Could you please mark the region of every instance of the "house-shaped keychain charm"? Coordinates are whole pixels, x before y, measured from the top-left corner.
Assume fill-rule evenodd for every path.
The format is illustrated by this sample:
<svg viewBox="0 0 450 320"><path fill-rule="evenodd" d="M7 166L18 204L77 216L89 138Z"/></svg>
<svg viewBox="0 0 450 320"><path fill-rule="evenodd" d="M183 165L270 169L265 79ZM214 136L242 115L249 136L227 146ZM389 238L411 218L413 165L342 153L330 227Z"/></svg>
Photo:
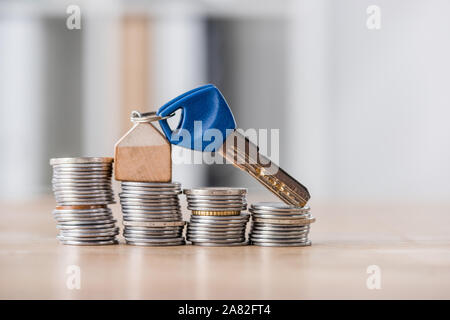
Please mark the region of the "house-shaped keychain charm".
<svg viewBox="0 0 450 320"><path fill-rule="evenodd" d="M133 111L131 119L135 124L115 145L114 166L115 164L115 179L119 181L154 182L170 182L172 178L171 144L165 137L151 122L160 118L153 113L141 114Z"/></svg>

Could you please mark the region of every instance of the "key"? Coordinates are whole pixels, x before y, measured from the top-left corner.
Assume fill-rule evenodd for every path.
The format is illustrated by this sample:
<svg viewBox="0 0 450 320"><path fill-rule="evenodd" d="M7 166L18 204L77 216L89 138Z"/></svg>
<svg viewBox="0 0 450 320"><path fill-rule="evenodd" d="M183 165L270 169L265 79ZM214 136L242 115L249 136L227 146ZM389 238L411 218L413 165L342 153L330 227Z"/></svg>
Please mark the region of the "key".
<svg viewBox="0 0 450 320"><path fill-rule="evenodd" d="M167 117L178 109L182 109L182 116L176 129L172 131L165 119L160 120L161 127L168 140L172 143L184 147L202 151L209 150L218 152L236 167L250 174L270 191L280 198L284 203L304 207L310 198L307 188L259 152L259 148L246 137L236 130L236 124L232 113L225 99L218 89L212 85L205 85L187 92L168 102L159 109L157 114L162 117ZM208 129L218 130L222 135L222 139L216 139L212 142L204 136ZM184 130L189 132L190 139L180 139Z"/></svg>
<svg viewBox="0 0 450 320"><path fill-rule="evenodd" d="M141 114L135 110L131 116L131 120L135 125L115 144L115 154L114 167L115 179L119 181L154 182L170 182L172 178L171 147L170 143L160 131L151 123L162 118L153 112Z"/></svg>

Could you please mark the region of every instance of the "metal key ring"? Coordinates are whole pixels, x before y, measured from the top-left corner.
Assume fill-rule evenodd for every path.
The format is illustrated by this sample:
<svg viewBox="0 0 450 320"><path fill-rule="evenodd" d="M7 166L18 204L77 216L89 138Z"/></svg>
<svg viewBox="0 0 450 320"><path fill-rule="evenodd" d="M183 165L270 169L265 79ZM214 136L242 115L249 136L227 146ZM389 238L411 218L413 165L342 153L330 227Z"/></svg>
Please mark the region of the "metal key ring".
<svg viewBox="0 0 450 320"><path fill-rule="evenodd" d="M175 113L172 113L166 116L159 116L153 111L151 112L141 113L138 111L132 111L130 118L130 120L134 123L146 123L163 120L167 119L175 115Z"/></svg>

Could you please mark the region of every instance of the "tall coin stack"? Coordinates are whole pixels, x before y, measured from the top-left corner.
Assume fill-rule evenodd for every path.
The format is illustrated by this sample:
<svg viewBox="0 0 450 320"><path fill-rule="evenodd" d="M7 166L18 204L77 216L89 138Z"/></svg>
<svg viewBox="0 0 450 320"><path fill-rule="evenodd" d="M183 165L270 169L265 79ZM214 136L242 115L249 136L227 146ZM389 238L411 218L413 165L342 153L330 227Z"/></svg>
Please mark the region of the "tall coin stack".
<svg viewBox="0 0 450 320"><path fill-rule="evenodd" d="M116 236L119 232L112 215L111 209L107 205L114 203L114 196L111 184L112 166L113 158L55 158L50 160L50 164L53 168L52 186L57 205L53 213L59 232L58 238L61 243L69 245L100 245L117 244Z"/></svg>
<svg viewBox="0 0 450 320"><path fill-rule="evenodd" d="M169 183L149 182L140 182L122 181L122 191L119 195L122 208L124 229L123 234L127 244L145 246L167 246L184 245L185 241L183 235L184 222L182 218L178 195L182 192L180 183L174 182Z"/></svg>
<svg viewBox="0 0 450 320"><path fill-rule="evenodd" d="M250 211L252 215L252 226L250 236L251 243L254 245L279 247L284 246L306 246L311 245L309 238L310 224L314 222L315 218L311 216L309 207L303 207L303 208L276 202L259 202L251 205Z"/></svg>
<svg viewBox="0 0 450 320"><path fill-rule="evenodd" d="M196 189L184 189L187 198L188 208L192 213L187 229L187 238L193 245L210 246L231 246L244 245L248 244L245 235L247 222L249 221L249 214L240 212L247 209L246 196L247 190L243 188L200 188Z"/></svg>

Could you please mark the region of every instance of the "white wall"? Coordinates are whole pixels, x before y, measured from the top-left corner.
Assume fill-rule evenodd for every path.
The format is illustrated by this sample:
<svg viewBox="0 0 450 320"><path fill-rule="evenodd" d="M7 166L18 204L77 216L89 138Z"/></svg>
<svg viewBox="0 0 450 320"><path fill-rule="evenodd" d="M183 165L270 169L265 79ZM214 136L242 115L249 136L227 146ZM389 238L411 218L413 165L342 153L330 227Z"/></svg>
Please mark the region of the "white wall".
<svg viewBox="0 0 450 320"><path fill-rule="evenodd" d="M304 175L312 187L312 196L349 200L378 200L405 199L412 201L423 199L448 200L450 196L450 131L448 123L450 116L450 35L450 20L446 17L450 7L449 1L346 1L299 1L296 8L298 16L292 31L293 52L290 58L292 63L292 79L300 79L291 86L291 106L297 116L288 119L296 152L289 164L299 176ZM381 7L381 30L368 30L366 26L366 7L375 3ZM295 136L295 125L300 127L301 137Z"/></svg>

